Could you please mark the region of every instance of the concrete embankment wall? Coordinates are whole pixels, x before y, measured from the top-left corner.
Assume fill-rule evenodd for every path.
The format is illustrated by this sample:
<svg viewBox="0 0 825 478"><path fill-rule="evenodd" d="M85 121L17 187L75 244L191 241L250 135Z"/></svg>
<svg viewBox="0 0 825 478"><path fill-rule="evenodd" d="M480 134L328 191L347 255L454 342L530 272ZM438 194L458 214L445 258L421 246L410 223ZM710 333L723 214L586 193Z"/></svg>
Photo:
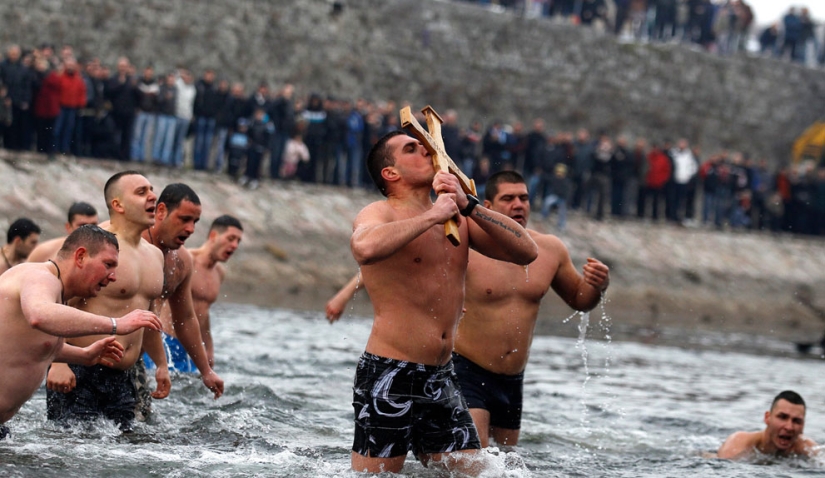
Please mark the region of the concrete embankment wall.
<svg viewBox="0 0 825 478"><path fill-rule="evenodd" d="M313 91L344 96L409 101L418 108L430 103L438 110L457 107L464 123L475 117L483 121L545 118L553 129L571 129L581 126L642 135L655 139L685 137L702 144L706 151L720 147L736 148L777 161L786 159L792 140L825 112L825 72L774 60L741 56L723 59L682 45L645 45L620 43L613 37L591 29L491 12L475 5L450 1L369 0L347 1L339 14L332 13L331 2L314 0L201 0L197 1L129 0L6 0L0 3L0 41L34 45L45 41L72 44L82 56L95 55L112 65L118 55L128 55L138 67L152 63L162 71L183 63L198 71L211 66L232 79L243 79L250 86L264 79L276 86L288 81L298 84L302 94Z"/></svg>

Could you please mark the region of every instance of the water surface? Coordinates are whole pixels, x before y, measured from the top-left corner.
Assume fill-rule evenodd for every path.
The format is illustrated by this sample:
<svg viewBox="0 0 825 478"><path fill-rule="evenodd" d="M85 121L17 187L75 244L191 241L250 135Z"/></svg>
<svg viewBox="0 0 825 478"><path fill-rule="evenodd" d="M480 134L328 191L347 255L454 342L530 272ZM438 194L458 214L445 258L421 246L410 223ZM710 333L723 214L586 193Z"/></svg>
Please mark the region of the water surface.
<svg viewBox="0 0 825 478"><path fill-rule="evenodd" d="M170 477L339 477L360 476L348 470L352 431L351 387L355 366L369 335L371 320L347 314L332 326L320 314L220 303L213 308L213 332L216 350L216 369L226 381L225 395L216 402L194 376L174 376L171 397L155 402L155 416L130 435L122 435L114 425L103 423L67 432L45 421L45 391L41 388L9 424L13 437L0 443L0 476L17 477L159 476ZM764 464L732 462L702 458L702 452L716 449L731 431L761 429L763 414L773 396L783 389L796 389L809 403L806 434L821 443L825 441L825 399L817 393L825 388L825 375L819 360L708 350L700 351L627 342L607 342L611 324L594 312L584 339L544 336L535 338L525 380L525 400L521 444L513 451L489 450L490 476L534 477L761 477L825 476L825 460L788 460ZM408 476L440 476L409 458L402 473ZM719 344L726 340L722 335L704 334L699 340ZM766 345L780 351L789 345L776 342Z"/></svg>

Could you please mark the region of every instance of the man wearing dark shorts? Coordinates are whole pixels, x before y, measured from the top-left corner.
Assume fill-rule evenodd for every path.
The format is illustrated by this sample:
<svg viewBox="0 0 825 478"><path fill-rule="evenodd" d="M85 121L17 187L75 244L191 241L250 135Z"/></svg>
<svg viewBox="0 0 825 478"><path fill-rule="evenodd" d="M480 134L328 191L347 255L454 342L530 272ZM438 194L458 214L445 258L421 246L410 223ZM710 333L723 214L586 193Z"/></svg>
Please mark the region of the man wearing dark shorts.
<svg viewBox="0 0 825 478"><path fill-rule="evenodd" d="M404 455L410 450L417 456L429 454L480 448L480 442L465 402L457 385L452 365L430 366L379 357L365 352L358 363L354 387L355 431L353 450L362 455L385 458Z"/></svg>
<svg viewBox="0 0 825 478"><path fill-rule="evenodd" d="M133 171L123 171L112 176L103 188L110 220L106 229L116 235L120 244L117 286L104 288L98 296L73 304L79 309L105 316L110 316L135 310L152 310L153 302L162 295L164 279L163 254L154 246L141 238L141 233L155 223L155 205L157 197L150 182L140 173ZM52 364L48 373L46 385L48 390L47 400L48 416L60 420L75 418L107 417L115 419L121 428L128 431L132 426L124 423L133 419L136 394L133 383L134 375L132 369L140 357L142 349L146 348L159 365L155 372L156 390L151 395L157 399L168 397L171 386L159 330L139 330L127 335L119 335L117 339L124 349L123 359L104 372L96 367L71 368L59 363ZM84 346L95 340L95 336L72 338L72 345ZM132 414L124 410L131 401Z"/></svg>
<svg viewBox="0 0 825 478"><path fill-rule="evenodd" d="M47 419L61 422L72 418L87 420L99 418L105 418L114 421L122 431L127 432L132 431L135 415L136 393L133 381L132 372L124 373L120 370L98 365L90 367L70 364L69 367L76 377L77 383L86 385L76 387L67 393L59 393L47 390Z"/></svg>
<svg viewBox="0 0 825 478"><path fill-rule="evenodd" d="M373 182L388 199L370 204L359 213L354 223L351 247L375 311L373 327L357 371L353 391L355 430L352 455L352 469L359 472L399 472L410 449L425 465L436 464L464 474L478 474L484 463L477 456L480 444L469 413L455 381L451 359L456 327L460 317L464 300L464 281L470 244L480 252L504 261L527 264L536 257L536 245L523 228L510 218L479 206L476 198L462 194L457 177L443 172L435 173L430 155L421 143L398 130L381 138L367 156L367 167ZM455 218L461 243L455 247L445 236L443 224ZM429 195L434 190L439 195L434 204Z"/></svg>
<svg viewBox="0 0 825 478"><path fill-rule="evenodd" d="M458 375L462 393L470 409L483 409L490 413L490 427L516 430L520 429L522 412L524 372L513 375L494 373L483 368L457 353L453 353L453 361L456 375Z"/></svg>
<svg viewBox="0 0 825 478"><path fill-rule="evenodd" d="M572 309L587 312L596 306L609 283L609 268L596 259L588 258L580 276L573 264L566 246L555 236L526 229L538 246L538 258L527 268L491 259L470 250L466 280L465 313L458 327L453 358L458 378L480 436L482 447L488 447L491 436L499 445L515 446L518 442L522 410L523 374L527 364L535 326L541 301L551 287ZM502 171L491 176L486 184L484 205L526 227L530 211L529 195L523 176L513 171Z"/></svg>

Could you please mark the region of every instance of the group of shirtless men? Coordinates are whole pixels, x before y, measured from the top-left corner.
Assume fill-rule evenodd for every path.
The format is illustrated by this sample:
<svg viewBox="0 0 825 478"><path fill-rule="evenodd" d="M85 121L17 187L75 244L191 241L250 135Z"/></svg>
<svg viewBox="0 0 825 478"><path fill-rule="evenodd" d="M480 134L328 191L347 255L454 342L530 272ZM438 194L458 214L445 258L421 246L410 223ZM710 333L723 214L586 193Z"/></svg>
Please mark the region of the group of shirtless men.
<svg viewBox="0 0 825 478"><path fill-rule="evenodd" d="M223 264L236 250L244 234L239 220L227 215L215 219L203 247L189 251L183 245L202 215L199 197L189 186L181 183L169 184L158 197L148 179L136 171L123 171L109 178L103 190L110 220L98 227L95 208L80 202L70 208L66 237L51 240L35 247L40 231L27 220L18 220L10 227L0 272L0 334L4 339L0 348L0 381L5 384L0 393L0 426L11 418L39 387L47 373L47 418L64 422L102 417L115 421L123 431L131 430L137 413L148 412L149 398L141 394L146 372L141 357L143 350L155 364L156 388L150 396L164 399L171 391L169 368L182 365L166 363L170 344L182 345L206 387L218 398L223 392L223 382L213 369L214 359L209 320L209 306L216 300L224 274ZM17 229L28 231L21 238ZM3 425L0 435L9 434Z"/></svg>
<svg viewBox="0 0 825 478"><path fill-rule="evenodd" d="M374 305L373 328L357 366L353 390L355 429L351 458L353 471L399 472L410 450L423 463L474 474L484 467L479 450L491 441L509 447L519 443L523 378L542 297L551 288L574 310L589 311L599 303L609 283L609 268L591 257L578 273L565 246L557 237L526 229L530 208L527 186L520 174L505 170L487 180L484 202L463 193L455 175L433 171L432 158L422 143L398 130L381 138L367 156L367 171L386 199L369 204L356 216L350 246L361 272L327 304L327 318L337 320L360 280ZM0 367L0 381L16 385L0 392L0 425L10 419L39 386L47 372L48 418L58 420L104 416L130 430L140 398L135 391L142 371L141 350L156 364L154 398L164 398L171 388L163 341L175 336L216 398L223 394L223 382L215 372L208 321L208 307L216 298L223 275L222 263L236 250L243 232L238 220L224 215L214 223L205 246L189 252L183 245L202 213L198 196L185 184L170 184L158 198L147 178L129 170L113 176L103 189L110 220L106 226L79 226L67 238L32 251L28 261L0 275ZM782 392L765 415L765 431L733 434L717 452L720 458L736 458L753 452L809 455L816 445L802 435L806 405L795 392ZM456 220L461 242L455 247L444 235L443 223ZM5 265L11 268L18 256L3 246Z"/></svg>

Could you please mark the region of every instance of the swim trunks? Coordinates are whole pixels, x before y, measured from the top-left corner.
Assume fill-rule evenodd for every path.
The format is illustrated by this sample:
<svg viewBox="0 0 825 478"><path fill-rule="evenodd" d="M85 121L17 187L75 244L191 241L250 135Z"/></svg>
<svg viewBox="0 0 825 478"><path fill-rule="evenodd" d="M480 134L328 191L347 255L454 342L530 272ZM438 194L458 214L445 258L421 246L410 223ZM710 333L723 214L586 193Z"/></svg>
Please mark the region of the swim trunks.
<svg viewBox="0 0 825 478"><path fill-rule="evenodd" d="M165 333L162 333L163 342L167 360L167 365L170 372L176 371L186 373L196 373L199 371L181 343L178 339ZM157 367L148 355L144 352L142 356L147 369L153 369Z"/></svg>
<svg viewBox="0 0 825 478"><path fill-rule="evenodd" d="M90 420L102 417L115 421L122 431L128 432L132 430L135 413L136 395L131 372L96 365L91 367L71 364L69 366L76 378L76 387L68 393L64 393L47 390L47 419L62 422L72 419Z"/></svg>
<svg viewBox="0 0 825 478"><path fill-rule="evenodd" d="M2 440L6 438L10 433L10 431L8 427L4 425L0 425L0 440Z"/></svg>
<svg viewBox="0 0 825 478"><path fill-rule="evenodd" d="M353 402L355 422L355 434L352 450L364 456L388 458L406 455L410 450L416 455L449 452L471 449L480 449L480 441L471 417L456 381L452 363L441 366L430 366L380 357L364 352L359 361L353 387Z"/></svg>
<svg viewBox="0 0 825 478"><path fill-rule="evenodd" d="M490 372L459 354L453 353L453 361L455 370L462 393L470 409L483 409L490 412L490 425L494 427L515 430L520 429L523 399L523 380L524 374L510 375L498 374Z"/></svg>
<svg viewBox="0 0 825 478"><path fill-rule="evenodd" d="M135 418L139 421L146 421L152 413L152 403L151 390L148 383L148 377L143 359L141 356L130 370L130 373L136 393L136 397Z"/></svg>

